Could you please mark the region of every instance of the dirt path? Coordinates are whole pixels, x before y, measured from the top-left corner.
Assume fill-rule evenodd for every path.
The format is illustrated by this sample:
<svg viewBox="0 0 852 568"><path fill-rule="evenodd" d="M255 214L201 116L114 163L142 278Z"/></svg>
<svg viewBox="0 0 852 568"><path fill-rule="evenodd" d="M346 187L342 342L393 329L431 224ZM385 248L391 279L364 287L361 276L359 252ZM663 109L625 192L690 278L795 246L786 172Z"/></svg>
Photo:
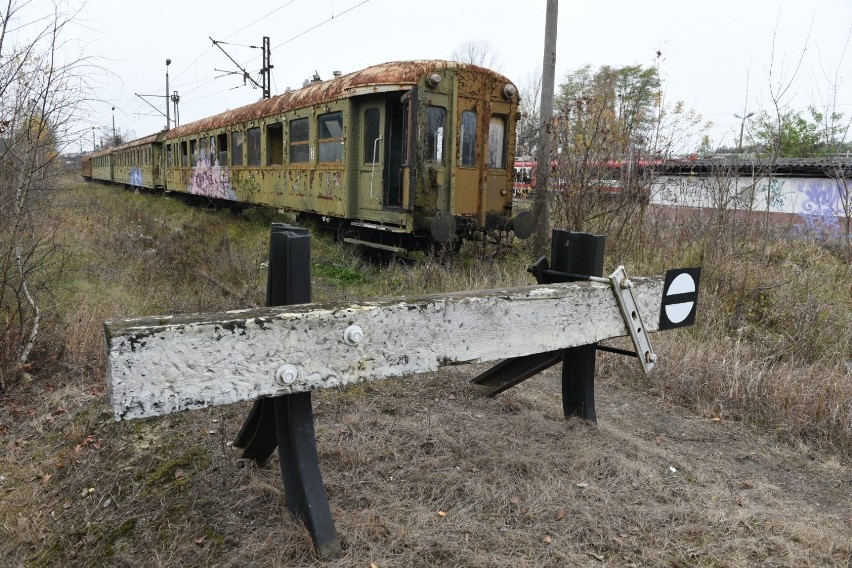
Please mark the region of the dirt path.
<svg viewBox="0 0 852 568"><path fill-rule="evenodd" d="M478 370L462 366L440 374L317 393L314 400L320 458L345 557L325 566L523 566L850 566L852 542L852 468L848 462L781 443L740 425L697 416L634 383L600 379L597 398L598 426L562 419L558 372L551 371L491 400L467 382ZM158 419L115 424L106 413L101 391L65 385L40 400L35 386L24 386L9 394L0 410L0 552L15 566L317 566L306 531L286 517L277 462L261 468L239 459L239 451L229 446L247 413L246 405L201 411ZM67 411L47 420L43 412L55 403Z"/></svg>

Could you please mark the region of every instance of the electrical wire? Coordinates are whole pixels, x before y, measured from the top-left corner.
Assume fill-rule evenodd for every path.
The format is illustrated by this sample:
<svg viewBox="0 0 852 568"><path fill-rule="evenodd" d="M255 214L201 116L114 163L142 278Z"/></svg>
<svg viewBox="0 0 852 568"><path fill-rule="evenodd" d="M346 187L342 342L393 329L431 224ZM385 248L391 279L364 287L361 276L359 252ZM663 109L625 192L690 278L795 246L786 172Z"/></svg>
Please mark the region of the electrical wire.
<svg viewBox="0 0 852 568"><path fill-rule="evenodd" d="M228 36L225 36L225 40L226 39L230 38L247 29L255 24L277 12L286 7L294 3L297 0L290 0L290 1L247 25Z"/></svg>
<svg viewBox="0 0 852 568"><path fill-rule="evenodd" d="M192 99L185 99L186 96L199 90L219 79L230 75L218 75L211 77L206 77L198 80L180 84L174 87L184 87L190 85L199 85L182 95L182 102L187 103L200 100L243 87L242 85L221 90ZM273 49L279 48L319 28L335 19L340 17L370 2L370 0L363 0L357 4L350 7L338 14L333 13L333 3L331 17L305 30L277 45ZM295 0L290 1L264 15L224 38L231 38L245 30L295 2ZM213 48L212 44L189 64L176 74L175 79L192 67ZM223 41L219 43L257 49L257 46L246 46L238 44L231 44ZM253 57L243 64L244 67L257 57Z"/></svg>
<svg viewBox="0 0 852 568"><path fill-rule="evenodd" d="M292 41L320 27L325 24L330 22L336 18L341 16L369 2L371 0L365 0L353 6L342 12L336 16L333 13L332 16L326 20L294 36L273 47L276 49L283 46Z"/></svg>

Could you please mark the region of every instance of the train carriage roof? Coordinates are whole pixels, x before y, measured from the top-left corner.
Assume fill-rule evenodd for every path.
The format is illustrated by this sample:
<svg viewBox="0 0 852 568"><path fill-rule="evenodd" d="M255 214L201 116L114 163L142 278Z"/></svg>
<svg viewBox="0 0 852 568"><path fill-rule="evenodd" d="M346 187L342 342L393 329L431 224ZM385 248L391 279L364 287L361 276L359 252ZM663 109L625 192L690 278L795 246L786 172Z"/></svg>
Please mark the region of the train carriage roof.
<svg viewBox="0 0 852 568"><path fill-rule="evenodd" d="M166 133L162 130L161 132L143 137L114 147L110 147L102 148L87 154L87 157L94 158L137 147L160 141L162 141L162 136Z"/></svg>
<svg viewBox="0 0 852 568"><path fill-rule="evenodd" d="M112 151L121 151L149 144L155 142L161 141L164 132L160 132L155 134L149 135L123 144L113 148Z"/></svg>
<svg viewBox="0 0 852 568"><path fill-rule="evenodd" d="M408 89L417 84L426 73L451 69L467 69L488 74L496 78L510 82L507 78L493 71L471 64L439 60L418 60L385 63L329 80L317 83L213 116L179 126L167 132L165 136L166 140L182 137L297 109L334 101L349 96L379 92Z"/></svg>

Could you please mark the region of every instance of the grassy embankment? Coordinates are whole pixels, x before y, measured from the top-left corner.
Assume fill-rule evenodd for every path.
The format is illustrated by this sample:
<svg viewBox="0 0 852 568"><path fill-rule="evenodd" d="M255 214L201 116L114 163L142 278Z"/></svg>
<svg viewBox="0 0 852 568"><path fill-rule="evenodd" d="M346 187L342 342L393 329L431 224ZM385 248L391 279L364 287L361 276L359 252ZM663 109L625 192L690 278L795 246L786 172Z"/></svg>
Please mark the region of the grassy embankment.
<svg viewBox="0 0 852 568"><path fill-rule="evenodd" d="M112 423L106 407L102 321L114 317L223 310L263 304L269 222L290 219L265 209L248 210L237 216L187 205L176 199L144 195L88 184L58 193L59 235L67 258L62 281L51 298L42 298L44 313L50 315L29 383L13 383L0 400L0 436L4 437L5 457L0 461L3 544L0 550L15 561L38 565L127 563L172 565L176 560L207 565L235 546L232 525L225 529L207 516L218 514L239 525L269 498L281 499L275 474L245 467L229 444L246 410L241 406L123 424ZM659 396L718 422L745 421L785 444L820 450L845 462L852 453L852 377L846 367L852 355L852 273L846 251L807 241L755 238L738 227L657 223L648 217L641 239L610 244L605 270L624 263L632 275L656 274L671 266L704 266L698 323L694 328L653 337L662 362L647 380L630 362L604 357L602 373L616 384L641 383ZM384 268L366 262L322 233L313 238L314 300L327 301L529 284L533 282L525 269L535 255L521 244L495 261L471 243L451 262L392 263ZM387 460L393 448L355 431L367 425L346 412L359 408L367 423L373 412L393 418L398 410L393 398L411 391L429 400L447 389L446 377L430 386L407 387L403 380L318 395L318 419L326 413L340 420L332 433L318 429L323 460L356 471ZM385 520L370 517L370 502L346 503L368 515L345 527L352 547L363 552L376 540L393 550L394 542L409 541ZM278 507L271 520L298 532L270 549L308 563L302 530L282 517ZM502 405L510 413L530 411L527 399L507 395ZM240 547L267 534L252 526L244 527ZM331 484L338 500L346 502L345 478ZM357 456L339 449L346 440L360 440ZM263 542L254 542L252 562L263 563ZM431 433L431 414L412 419ZM403 437L411 424L399 422L399 435ZM148 546L153 549L151 558L138 558ZM485 514L470 503L469 515ZM445 556L450 563L465 556Z"/></svg>

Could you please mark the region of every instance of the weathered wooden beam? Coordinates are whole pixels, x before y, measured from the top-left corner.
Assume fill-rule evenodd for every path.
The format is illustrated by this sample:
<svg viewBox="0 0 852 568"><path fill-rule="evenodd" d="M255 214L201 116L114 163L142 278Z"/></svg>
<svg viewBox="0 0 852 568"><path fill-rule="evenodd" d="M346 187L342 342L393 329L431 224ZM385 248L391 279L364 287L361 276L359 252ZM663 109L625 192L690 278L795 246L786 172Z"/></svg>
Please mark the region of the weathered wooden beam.
<svg viewBox="0 0 852 568"><path fill-rule="evenodd" d="M232 311L220 313L110 320L105 323L108 355L109 396L117 420L165 415L174 412L392 377L435 371L439 366L491 361L588 344L628 333L611 290L605 283L577 282L485 291L369 301L356 304L312 304ZM633 292L648 331L657 331L663 284L662 277L634 278ZM359 342L345 341L345 330L356 324L364 332Z"/></svg>

